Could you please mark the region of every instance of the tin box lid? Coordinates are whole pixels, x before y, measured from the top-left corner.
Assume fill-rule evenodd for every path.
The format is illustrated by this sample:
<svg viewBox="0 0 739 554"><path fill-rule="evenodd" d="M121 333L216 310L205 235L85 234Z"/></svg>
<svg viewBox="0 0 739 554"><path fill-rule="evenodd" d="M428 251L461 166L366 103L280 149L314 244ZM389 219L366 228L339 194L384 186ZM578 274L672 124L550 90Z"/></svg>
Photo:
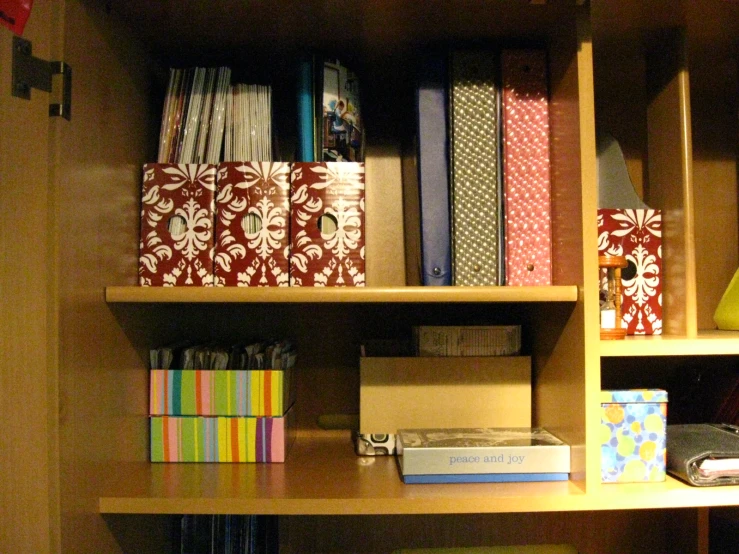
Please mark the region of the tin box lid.
<svg viewBox="0 0 739 554"><path fill-rule="evenodd" d="M629 389L625 390L601 390L601 403L639 403L648 402L652 403L667 402L668 398L667 391L660 389Z"/></svg>

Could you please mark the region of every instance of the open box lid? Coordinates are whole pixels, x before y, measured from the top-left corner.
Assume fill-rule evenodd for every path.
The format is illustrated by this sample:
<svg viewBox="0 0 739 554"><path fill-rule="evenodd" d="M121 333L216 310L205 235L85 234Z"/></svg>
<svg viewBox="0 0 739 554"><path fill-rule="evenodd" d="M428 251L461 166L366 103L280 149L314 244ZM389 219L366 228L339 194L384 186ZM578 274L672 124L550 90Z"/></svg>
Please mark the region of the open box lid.
<svg viewBox="0 0 739 554"><path fill-rule="evenodd" d="M660 389L628 389L624 390L601 390L601 403L653 403L668 402L668 397L667 391Z"/></svg>

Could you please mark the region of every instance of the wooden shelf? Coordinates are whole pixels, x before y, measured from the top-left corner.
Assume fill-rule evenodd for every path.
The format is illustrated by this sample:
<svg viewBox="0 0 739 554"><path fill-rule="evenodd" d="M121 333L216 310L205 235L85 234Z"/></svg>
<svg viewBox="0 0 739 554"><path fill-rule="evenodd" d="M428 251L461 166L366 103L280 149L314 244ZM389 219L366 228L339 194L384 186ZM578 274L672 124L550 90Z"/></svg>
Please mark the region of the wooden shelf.
<svg viewBox="0 0 739 554"><path fill-rule="evenodd" d="M600 354L604 357L664 356L727 355L739 355L739 332L734 331L704 330L698 332L697 336L691 337L679 335L630 336L623 340L617 341L600 341Z"/></svg>
<svg viewBox="0 0 739 554"><path fill-rule="evenodd" d="M363 514L495 512L528 511L535 508L552 510L578 503L572 497L583 499L583 491L572 482L471 485L405 485L400 480L394 457L359 457L354 452L349 431L306 432L298 437L284 464L150 464L146 462L119 466L109 494L99 499L101 513L255 513L278 514Z"/></svg>
<svg viewBox="0 0 739 554"><path fill-rule="evenodd" d="M599 485L593 493L586 493L578 482L424 485L404 485L400 479L394 457L359 457L354 453L349 433L345 431L306 432L297 439L284 464L151 464L147 462L119 464L99 503L100 513L134 514L207 513L255 513L285 515L325 515L497 513L705 506L735 504L739 487L719 487L711 489L696 489L669 477L664 483Z"/></svg>
<svg viewBox="0 0 739 554"><path fill-rule="evenodd" d="M704 507L731 505L736 505L739 492L739 486L703 487L694 487L668 476L664 482L652 483L600 484L598 494L588 494L589 499L586 504L591 507L585 509L618 509Z"/></svg>
<svg viewBox="0 0 739 554"><path fill-rule="evenodd" d="M295 288L189 287L159 287L111 286L105 288L105 298L108 303L320 303L343 302L366 303L420 303L429 302L438 303L491 302L575 302L578 298L578 288L574 286L488 287L372 287L350 288Z"/></svg>

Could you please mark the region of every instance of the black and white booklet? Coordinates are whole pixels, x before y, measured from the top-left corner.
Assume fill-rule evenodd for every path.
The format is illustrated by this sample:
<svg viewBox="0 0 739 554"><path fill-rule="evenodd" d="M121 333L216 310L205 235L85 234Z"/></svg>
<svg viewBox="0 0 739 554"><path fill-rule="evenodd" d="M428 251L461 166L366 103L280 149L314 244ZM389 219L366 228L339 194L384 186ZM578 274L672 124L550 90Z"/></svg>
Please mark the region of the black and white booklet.
<svg viewBox="0 0 739 554"><path fill-rule="evenodd" d="M694 486L739 485L739 427L727 424L697 424L667 425L667 471L676 477Z"/></svg>

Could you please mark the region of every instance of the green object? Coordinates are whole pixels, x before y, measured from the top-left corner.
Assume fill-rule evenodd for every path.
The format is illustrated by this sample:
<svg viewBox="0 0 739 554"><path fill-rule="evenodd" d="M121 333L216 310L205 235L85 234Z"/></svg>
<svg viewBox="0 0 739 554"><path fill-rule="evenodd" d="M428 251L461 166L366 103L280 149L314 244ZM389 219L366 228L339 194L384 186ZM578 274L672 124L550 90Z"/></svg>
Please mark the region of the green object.
<svg viewBox="0 0 739 554"><path fill-rule="evenodd" d="M196 406L196 384L195 371L182 371L181 374L182 378L181 391L181 413L197 413Z"/></svg>
<svg viewBox="0 0 739 554"><path fill-rule="evenodd" d="M739 330L739 270L737 270L722 297L714 314L714 320L720 330Z"/></svg>
<svg viewBox="0 0 739 554"><path fill-rule="evenodd" d="M223 391L223 394L217 395L215 401L216 414L229 414L231 413L228 408L230 398L228 392L228 380L229 382L228 372L224 371L214 371L215 382L217 391Z"/></svg>
<svg viewBox="0 0 739 554"><path fill-rule="evenodd" d="M163 443L164 445L163 436L163 423L162 418L151 418L151 462L159 462L164 461Z"/></svg>
<svg viewBox="0 0 739 554"><path fill-rule="evenodd" d="M188 461L197 461L196 453L195 436L198 431L198 424L196 416L190 418L183 418L183 431L180 438L181 442L182 459Z"/></svg>

